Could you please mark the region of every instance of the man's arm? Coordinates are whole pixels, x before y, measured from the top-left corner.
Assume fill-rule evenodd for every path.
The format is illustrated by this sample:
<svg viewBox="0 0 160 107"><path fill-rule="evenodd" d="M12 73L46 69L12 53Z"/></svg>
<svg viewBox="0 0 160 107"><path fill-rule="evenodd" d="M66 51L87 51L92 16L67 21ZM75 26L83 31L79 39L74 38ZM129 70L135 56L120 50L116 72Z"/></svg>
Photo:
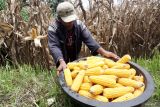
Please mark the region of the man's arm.
<svg viewBox="0 0 160 107"><path fill-rule="evenodd" d="M62 69L66 68L66 64L63 58L63 56L60 45L59 41L56 35L56 31L52 28L54 27L49 26L48 31L48 44L51 54L54 59L55 63L58 68L56 69L59 71L64 70Z"/></svg>
<svg viewBox="0 0 160 107"><path fill-rule="evenodd" d="M95 38L94 40L91 34L91 33L87 28L82 22L78 20L80 24L81 34L83 42L85 43L91 52L92 55L97 55L98 54L97 51L100 47L100 46L95 40Z"/></svg>
<svg viewBox="0 0 160 107"><path fill-rule="evenodd" d="M119 58L117 55L111 52L104 50L92 37L91 33L90 32L83 23L81 23L81 27L83 40L85 44L86 44L91 51L92 56L93 55L100 54L105 57L111 57L117 59Z"/></svg>

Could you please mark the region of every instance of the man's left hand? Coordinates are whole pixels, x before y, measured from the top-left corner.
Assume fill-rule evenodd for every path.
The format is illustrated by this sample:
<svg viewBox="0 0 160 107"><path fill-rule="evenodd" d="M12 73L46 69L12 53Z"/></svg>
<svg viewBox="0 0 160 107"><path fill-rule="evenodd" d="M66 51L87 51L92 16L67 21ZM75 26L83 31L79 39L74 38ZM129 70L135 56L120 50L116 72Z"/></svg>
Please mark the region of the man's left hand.
<svg viewBox="0 0 160 107"><path fill-rule="evenodd" d="M121 58L112 52L106 51L104 55L102 56L107 57L117 59Z"/></svg>
<svg viewBox="0 0 160 107"><path fill-rule="evenodd" d="M115 54L112 52L111 52L104 50L101 46L97 51L98 53L107 58L108 57L109 58L113 58L118 60L120 57Z"/></svg>

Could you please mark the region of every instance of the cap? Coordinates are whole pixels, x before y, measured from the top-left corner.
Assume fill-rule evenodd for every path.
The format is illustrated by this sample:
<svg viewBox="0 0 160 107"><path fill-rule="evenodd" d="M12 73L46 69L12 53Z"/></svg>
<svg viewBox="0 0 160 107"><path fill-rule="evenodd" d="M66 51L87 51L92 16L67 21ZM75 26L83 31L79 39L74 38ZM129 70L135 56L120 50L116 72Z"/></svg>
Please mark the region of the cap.
<svg viewBox="0 0 160 107"><path fill-rule="evenodd" d="M56 10L58 16L62 18L61 19L65 22L70 22L76 20L78 18L76 14L75 13L74 7L70 2L64 1L66 2L59 3Z"/></svg>

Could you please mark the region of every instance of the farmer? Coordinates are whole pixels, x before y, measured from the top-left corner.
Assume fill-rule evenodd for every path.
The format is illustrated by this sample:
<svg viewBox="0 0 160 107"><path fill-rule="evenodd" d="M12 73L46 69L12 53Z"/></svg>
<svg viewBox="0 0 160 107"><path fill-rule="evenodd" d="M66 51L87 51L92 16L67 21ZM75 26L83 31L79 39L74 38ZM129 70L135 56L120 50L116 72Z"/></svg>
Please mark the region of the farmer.
<svg viewBox="0 0 160 107"><path fill-rule="evenodd" d="M74 6L69 2L65 2L67 1L60 3L59 3L56 10L57 17L54 23L49 26L48 31L48 43L51 54L54 59L55 62L57 67L57 75L58 73L66 68L66 63L73 61L77 59L81 49L82 43L83 42L85 43L90 50L92 55L95 55L100 54L105 57L108 57L117 58L118 56L112 52L106 51L93 39L91 34L84 24L79 20L78 19L75 13Z"/></svg>

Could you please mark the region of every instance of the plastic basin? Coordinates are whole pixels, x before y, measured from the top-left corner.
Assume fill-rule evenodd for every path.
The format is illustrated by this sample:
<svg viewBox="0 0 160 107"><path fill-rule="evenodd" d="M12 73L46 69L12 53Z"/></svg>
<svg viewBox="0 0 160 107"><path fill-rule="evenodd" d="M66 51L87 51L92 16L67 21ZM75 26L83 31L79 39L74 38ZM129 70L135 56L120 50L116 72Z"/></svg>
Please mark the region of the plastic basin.
<svg viewBox="0 0 160 107"><path fill-rule="evenodd" d="M154 91L154 83L152 77L149 73L148 71L147 71L143 68L137 64L132 62L129 62L130 66L135 69L136 69L138 75L139 74L140 74L144 76L145 89L143 93L139 96L131 100L120 102L108 102L106 103L91 99L81 96L77 93L73 91L67 86L65 81L63 72L61 72L58 78L59 85L60 85L64 93L68 95L69 99L70 97L72 102L73 101L76 105L76 107L78 106L83 107L138 107L143 106L146 101L151 97Z"/></svg>

